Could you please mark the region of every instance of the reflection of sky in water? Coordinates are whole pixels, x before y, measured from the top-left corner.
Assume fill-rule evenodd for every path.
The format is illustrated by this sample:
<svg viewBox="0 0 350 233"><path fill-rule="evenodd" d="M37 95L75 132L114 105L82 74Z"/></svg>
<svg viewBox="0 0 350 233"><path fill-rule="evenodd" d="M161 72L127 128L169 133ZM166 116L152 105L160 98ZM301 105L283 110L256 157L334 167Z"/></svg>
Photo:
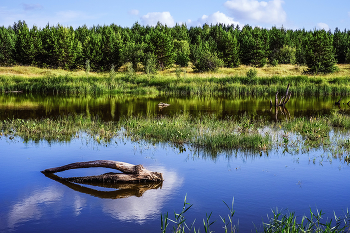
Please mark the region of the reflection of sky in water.
<svg viewBox="0 0 350 233"><path fill-rule="evenodd" d="M58 201L62 198L63 194L63 190L53 186L49 186L43 190L37 190L27 197L13 205L9 213L8 220L8 227L13 228L16 224L34 219L37 220L41 218L45 211L43 205L49 205L53 202Z"/></svg>
<svg viewBox="0 0 350 233"><path fill-rule="evenodd" d="M233 196L235 200L234 207L235 212L234 222L240 221L239 232L246 232L255 229L253 223L259 225L274 208L288 208L299 216L309 213L309 208L318 208L327 214L324 218L333 217L333 211L340 215L349 207L348 194L350 183L346 182L350 174L350 166L326 153L316 150L305 152L283 154L282 149L263 156L237 153L227 157L219 156L214 161L200 153L190 156L188 152L181 154L167 146L152 147L140 151L127 141L114 146L103 146L95 147L83 144L77 139L67 144L53 144L49 146L43 142L38 145L8 142L3 138L0 142L0 232L14 231L21 232L70 232L74 231L91 232L119 231L124 232L155 232L160 230L160 215L168 212L170 217L181 211L185 194L193 207L186 213L188 221L196 219L197 227L203 227L202 220L207 213L213 212L213 220L216 220L212 230L222 233L222 224L219 216L227 216L228 210L222 201L230 204ZM90 161L98 159L107 159L128 162L134 164L144 164L148 170L163 172L165 180L161 189L148 189L139 199L135 196L119 199L104 199L78 192L43 175L39 171L48 168L79 161ZM95 174L102 174L98 170L91 170Z"/></svg>
<svg viewBox="0 0 350 233"><path fill-rule="evenodd" d="M179 180L175 172L168 172L164 169L156 170L163 173L165 180L160 191L159 189L154 190L154 189L146 191L141 197L135 197L135 196L125 199L117 200L119 201L105 199L101 200L103 205L103 212L110 214L114 218L125 221L130 220L136 220L141 223L148 218L156 214L160 215L160 211L165 201L167 196L170 196L172 191L178 188L182 184L182 180Z"/></svg>
<svg viewBox="0 0 350 233"><path fill-rule="evenodd" d="M140 197L133 196L128 198L118 199L100 199L102 211L110 216L119 220L126 221L136 220L139 224L145 220L161 213L161 208L162 208L167 196L170 196L171 192L182 184L182 180L178 177L175 172L170 172L158 167L158 171L163 172L165 180L161 189L154 189L148 190ZM53 209L57 207L59 211L65 211L67 210L62 210L59 204L53 205L54 202L59 202L69 200L74 203L64 203L73 206L71 210L74 216L80 216L85 210L89 212L89 204L85 194L74 191L74 198L63 197L72 193L68 192L65 192L66 186L62 185L48 186L42 190L35 190L28 196L18 201L12 205L8 214L8 228L10 229L14 228L16 224L32 220L40 220L48 209L48 208ZM91 205L95 205L95 201L93 201Z"/></svg>

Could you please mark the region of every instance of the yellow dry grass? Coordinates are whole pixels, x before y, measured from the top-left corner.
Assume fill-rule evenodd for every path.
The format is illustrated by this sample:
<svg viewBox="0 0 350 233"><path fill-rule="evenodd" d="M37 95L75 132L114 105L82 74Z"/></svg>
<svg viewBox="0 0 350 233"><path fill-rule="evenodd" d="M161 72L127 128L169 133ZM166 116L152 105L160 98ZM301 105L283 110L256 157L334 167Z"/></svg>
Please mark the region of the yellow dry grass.
<svg viewBox="0 0 350 233"><path fill-rule="evenodd" d="M86 75L85 71L81 70L72 71L60 69L55 69L41 68L30 66L14 66L10 67L0 67L0 75L10 76L31 77L57 76L62 75L67 75L75 77L84 76ZM242 65L236 68L220 68L215 72L195 73L191 66L185 68L181 68L184 72L181 73L181 76L185 75L188 77L214 77L241 76L245 76L248 71L254 67ZM308 68L304 66L291 65L287 64L288 65L280 65L273 67L268 65L264 67L255 69L259 72L256 74L260 77L279 76L294 76L305 75L303 72ZM338 64L339 71L334 73L325 75L321 74L316 76L328 77L350 77L350 64ZM176 68L175 67L162 71L158 71L158 75L163 76L176 76ZM104 73L100 73L90 72L90 75L103 77L108 75L108 72ZM122 73L125 68L121 67L117 73ZM142 75L144 72L137 72L138 75ZM307 75L310 76L314 76L316 75Z"/></svg>
<svg viewBox="0 0 350 233"><path fill-rule="evenodd" d="M0 75L11 76L27 77L29 78L34 77L55 76L63 75L76 76L76 77L86 75L84 70L83 72L82 70L73 71L58 69L40 68L32 66L14 66L10 67L0 67ZM96 73L92 72L89 73L96 75Z"/></svg>

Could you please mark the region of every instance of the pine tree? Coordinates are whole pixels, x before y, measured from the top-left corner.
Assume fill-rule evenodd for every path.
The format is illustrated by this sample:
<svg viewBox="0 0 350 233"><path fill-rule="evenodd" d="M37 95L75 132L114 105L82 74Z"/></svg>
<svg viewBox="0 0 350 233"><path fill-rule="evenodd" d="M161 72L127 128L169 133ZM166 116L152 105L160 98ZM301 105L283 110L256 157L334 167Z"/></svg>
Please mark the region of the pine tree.
<svg viewBox="0 0 350 233"><path fill-rule="evenodd" d="M240 63L239 56L239 47L238 42L236 36L233 35L229 32L224 34L223 43L224 44L223 47L224 47L223 52L223 60L224 62L226 67L232 67L230 68L237 67L238 67Z"/></svg>
<svg viewBox="0 0 350 233"><path fill-rule="evenodd" d="M179 41L175 39L174 42L174 43L175 63L181 66L182 67L187 67L190 60L190 48L188 42L185 40L181 40Z"/></svg>
<svg viewBox="0 0 350 233"><path fill-rule="evenodd" d="M309 41L308 46L306 57L306 63L308 67L308 72L317 74L318 73L330 73L335 71L336 69L335 65L336 63L333 46L333 40L332 35L330 35L324 30L316 30L312 32L312 36Z"/></svg>
<svg viewBox="0 0 350 233"><path fill-rule="evenodd" d="M155 29L153 33L151 35L151 42L154 54L157 56L158 64L160 69L164 69L168 68L174 63L175 59L175 57L173 39L170 34L161 31L161 29Z"/></svg>
<svg viewBox="0 0 350 233"><path fill-rule="evenodd" d="M4 27L0 27L0 65L5 65L3 66L12 65L15 61L15 56L14 58L15 50L15 40L16 36L14 32L11 27L7 29Z"/></svg>
<svg viewBox="0 0 350 233"><path fill-rule="evenodd" d="M29 29L25 21L19 21L18 23L14 25L14 31L15 29L17 35L16 38L15 48L16 52L16 61L23 65L31 65L31 60L29 55L28 57L28 54L30 50L30 45L31 47L30 40Z"/></svg>

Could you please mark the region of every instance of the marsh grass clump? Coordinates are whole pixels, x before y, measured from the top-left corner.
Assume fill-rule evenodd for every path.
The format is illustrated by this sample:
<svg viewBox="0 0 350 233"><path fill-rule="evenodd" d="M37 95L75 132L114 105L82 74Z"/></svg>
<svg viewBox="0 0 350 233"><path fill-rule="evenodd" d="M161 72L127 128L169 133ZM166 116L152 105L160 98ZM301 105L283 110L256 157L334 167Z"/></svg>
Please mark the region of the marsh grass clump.
<svg viewBox="0 0 350 233"><path fill-rule="evenodd" d="M324 213L317 210L315 214L310 208L310 216L305 215L301 217L296 216L295 212L288 212L276 210L272 212L272 217L268 216L268 222L263 222L263 230L255 228L256 232L273 233L287 232L290 233L300 233L313 232L317 233L326 232L332 233L349 232L350 228L350 212L347 210L343 217L339 217L334 214L334 218L325 220L323 219ZM163 233L167 232L168 227L172 226L172 232L176 233L195 232L200 232L201 227L196 228L194 220L191 224L187 224L185 215L193 205L187 202L185 198L182 210L180 213L174 212L174 219L170 218L168 213L161 215L161 232ZM223 228L225 233L234 233L238 231L238 225L233 224L233 217L235 213L233 208L234 198L231 207L224 203L229 210L228 219L219 216L224 225ZM203 220L202 226L205 232L213 232L209 229L216 221L211 220L212 216L212 213L208 214Z"/></svg>
<svg viewBox="0 0 350 233"><path fill-rule="evenodd" d="M303 138L305 140L305 144L306 144L313 147L317 147L323 144L323 145L328 144L330 143L329 134L331 128L329 124L328 120L326 117L322 117L316 118L311 117L309 118L297 118L291 121L282 123L283 127L288 131L299 133Z"/></svg>
<svg viewBox="0 0 350 233"><path fill-rule="evenodd" d="M271 147L271 139L269 135L262 135L256 130L241 130L240 125L244 125L242 122L233 120L232 119L220 120L212 116L203 116L196 118L191 117L189 114L182 114L171 117L150 117L146 118L142 117L135 117L121 120L118 124L122 127L126 129L125 135L133 140L146 140L152 142L170 142L174 144L182 144L186 143L192 146L210 151L214 154L226 150L238 149L258 151L262 146ZM258 124L251 121L251 128L257 129Z"/></svg>
<svg viewBox="0 0 350 233"><path fill-rule="evenodd" d="M268 233L281 232L289 232L293 233L306 232L346 232L349 230L350 220L350 215L348 211L346 213L344 217L337 217L334 213L334 219L328 220L324 222L322 216L325 214L321 211L318 211L315 213L310 210L310 217L304 216L300 218L302 219L296 217L294 212L288 213L283 213L278 211L278 209L275 211L273 211L273 216L269 218L269 222L264 224L264 232Z"/></svg>
<svg viewBox="0 0 350 233"><path fill-rule="evenodd" d="M26 142L32 141L37 142L44 140L50 143L53 142L69 142L74 138L79 136L80 133L86 133L93 138L96 138L98 142L108 142L115 136L118 130L112 122L103 122L97 118L94 119L80 115L69 115L71 116L61 117L54 119L47 118L45 119L16 119L0 121L0 128L3 134L10 137L17 136L21 137Z"/></svg>

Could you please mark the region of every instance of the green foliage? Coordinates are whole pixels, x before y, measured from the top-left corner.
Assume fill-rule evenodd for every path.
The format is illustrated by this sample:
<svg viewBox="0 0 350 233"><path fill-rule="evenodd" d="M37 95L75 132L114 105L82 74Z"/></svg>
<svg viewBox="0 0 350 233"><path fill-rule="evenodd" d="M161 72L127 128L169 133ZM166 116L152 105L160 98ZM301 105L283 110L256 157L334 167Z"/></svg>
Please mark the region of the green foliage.
<svg viewBox="0 0 350 233"><path fill-rule="evenodd" d="M218 58L216 54L213 54L209 51L208 46L209 48L208 43L204 45L194 46L193 49L193 60L194 70L197 72L215 71L216 70L220 67L224 65L224 62L220 59Z"/></svg>
<svg viewBox="0 0 350 233"><path fill-rule="evenodd" d="M278 60L280 64L295 64L296 62L296 48L291 47L287 45L284 45L283 48L280 49L277 54L277 60Z"/></svg>
<svg viewBox="0 0 350 233"><path fill-rule="evenodd" d="M61 25L53 26L48 25L40 30L35 26L30 29L24 21L17 21L12 28L0 27L0 65L22 64L43 67L70 69L84 69L86 59L91 60L91 70L108 72L112 64L117 68L130 61L137 72L141 62L145 68L148 58L148 54L153 54L156 61L150 60L151 68L155 63L158 69L168 69L175 64L185 68L191 60L196 70L202 72L216 69L221 66L234 68L241 64L262 67L268 62L272 63L308 65L310 73L326 73L335 71L334 63L350 63L350 32L336 29L334 33L323 31L289 30L274 27L267 29L246 25L242 28L219 24L210 26L206 24L201 27L193 27L189 28L185 25L176 25L172 29L159 23L154 27L142 26L136 22L131 28L117 26L113 24L106 26L94 26L89 28L85 25L75 29Z"/></svg>
<svg viewBox="0 0 350 233"><path fill-rule="evenodd" d="M190 60L190 47L188 41L184 40L181 40L179 41L175 39L174 42L174 51L176 55L175 62L177 64L181 66L182 67L187 67Z"/></svg>
<svg viewBox="0 0 350 233"><path fill-rule="evenodd" d="M6 29L5 27L0 27L0 64L7 66L12 65L15 61L15 47L16 35L12 29L10 28Z"/></svg>
<svg viewBox="0 0 350 233"><path fill-rule="evenodd" d="M158 62L158 67L162 70L171 67L175 60L174 45L173 41L170 35L162 29L162 25L161 24L160 28L156 28L150 36L151 38L151 43L150 45L152 49L150 50L156 55Z"/></svg>
<svg viewBox="0 0 350 233"><path fill-rule="evenodd" d="M251 78L256 78L257 76L257 72L259 72L255 69L250 69L246 74L248 78L253 79Z"/></svg>
<svg viewBox="0 0 350 233"><path fill-rule="evenodd" d="M129 62L134 66L132 67L134 71L137 71L138 65L138 63L140 63L145 60L144 55L144 51L146 47L146 44L142 43L139 44L134 42L127 42L123 47L121 50L121 60L123 64Z"/></svg>
<svg viewBox="0 0 350 233"><path fill-rule="evenodd" d="M315 30L312 35L308 42L308 48L306 56L306 63L308 67L307 72L312 73L333 73L336 69L335 65L336 61L334 55L334 50L332 44L333 44L333 40L332 36L328 34L325 30Z"/></svg>
<svg viewBox="0 0 350 233"><path fill-rule="evenodd" d="M145 56L144 63L143 61L144 68L144 72L147 74L153 74L157 73L157 60L156 56L152 53L148 52Z"/></svg>
<svg viewBox="0 0 350 233"><path fill-rule="evenodd" d="M279 63L277 59L273 59L271 62L271 65L274 67L278 66Z"/></svg>
<svg viewBox="0 0 350 233"><path fill-rule="evenodd" d="M350 48L348 48L346 53L345 62L349 64L350 64Z"/></svg>
<svg viewBox="0 0 350 233"><path fill-rule="evenodd" d="M230 33L226 33L225 35L224 33L223 48L223 60L226 67L228 67L232 68L237 67L240 65L239 52L239 46L238 41L236 37Z"/></svg>

